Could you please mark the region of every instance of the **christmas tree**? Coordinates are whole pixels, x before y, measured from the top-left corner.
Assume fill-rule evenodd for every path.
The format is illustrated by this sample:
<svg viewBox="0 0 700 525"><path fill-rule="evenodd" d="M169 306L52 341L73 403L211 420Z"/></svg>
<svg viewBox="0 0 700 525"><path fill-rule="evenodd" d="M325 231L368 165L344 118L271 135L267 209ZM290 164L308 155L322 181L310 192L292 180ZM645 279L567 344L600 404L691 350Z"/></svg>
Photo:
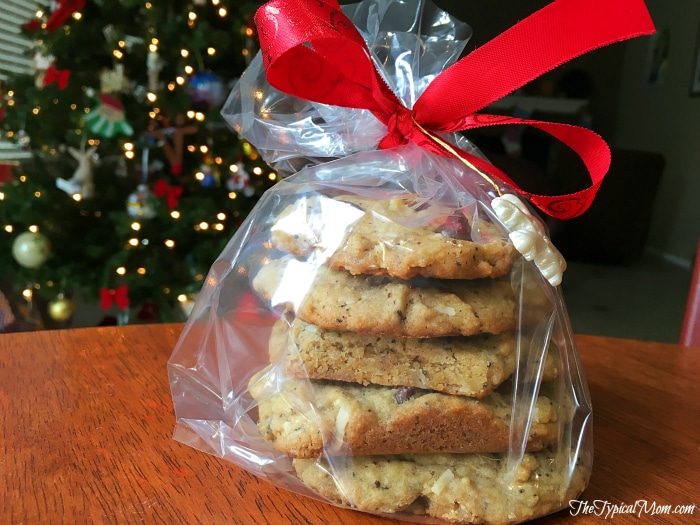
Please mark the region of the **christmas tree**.
<svg viewBox="0 0 700 525"><path fill-rule="evenodd" d="M219 115L230 88L257 50L252 15L259 3L236 0L56 0L22 25L22 32L32 39L34 74L8 76L1 99L3 136L19 149L31 152L31 159L14 169L13 178L0 183L0 270L18 289L25 288L62 307L53 309L54 321L66 321L72 312L71 294L75 293L120 312L147 311L143 318L164 321L176 320L178 302L192 300L212 264L264 190L277 178L249 144L237 137Z"/></svg>

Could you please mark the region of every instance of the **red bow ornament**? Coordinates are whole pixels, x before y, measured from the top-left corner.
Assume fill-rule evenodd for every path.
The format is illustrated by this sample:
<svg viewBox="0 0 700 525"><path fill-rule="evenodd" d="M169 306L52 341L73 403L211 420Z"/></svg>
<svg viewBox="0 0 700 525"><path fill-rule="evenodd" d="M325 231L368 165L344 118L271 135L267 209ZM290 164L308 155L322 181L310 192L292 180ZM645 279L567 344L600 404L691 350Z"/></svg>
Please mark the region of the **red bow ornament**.
<svg viewBox="0 0 700 525"><path fill-rule="evenodd" d="M57 69L55 66L52 65L47 68L44 78L43 85L45 88L55 82L57 83L59 90L63 90L67 87L70 74L70 70L66 69L62 70Z"/></svg>
<svg viewBox="0 0 700 525"><path fill-rule="evenodd" d="M172 185L174 186L169 185L165 180L159 178L154 187L154 195L159 198L164 197L166 198L166 202L169 208L172 209L178 205L179 199L183 191L183 187Z"/></svg>
<svg viewBox="0 0 700 525"><path fill-rule="evenodd" d="M114 289L104 288L100 289L100 306L107 312L113 303L123 310L127 309L130 303L128 295L128 288L125 284Z"/></svg>
<svg viewBox="0 0 700 525"><path fill-rule="evenodd" d="M479 113L486 107L548 71L586 52L615 42L655 32L653 23L642 0L557 0L472 52L439 74L418 98L412 108L407 108L391 90L375 67L366 43L351 21L345 16L336 0L272 0L260 8L255 17L259 32L262 55L268 82L279 90L303 99L330 105L368 110L387 127L386 135L379 144L379 148L390 148L411 142L440 155L455 157L509 185L545 213L560 219L572 218L584 212L590 205L610 165L610 151L603 138L588 129L570 125ZM483 159L445 143L438 135L483 127L506 124L529 125L548 133L570 147L581 157L591 177L591 186L578 192L561 196L536 195L523 191L504 173Z"/></svg>

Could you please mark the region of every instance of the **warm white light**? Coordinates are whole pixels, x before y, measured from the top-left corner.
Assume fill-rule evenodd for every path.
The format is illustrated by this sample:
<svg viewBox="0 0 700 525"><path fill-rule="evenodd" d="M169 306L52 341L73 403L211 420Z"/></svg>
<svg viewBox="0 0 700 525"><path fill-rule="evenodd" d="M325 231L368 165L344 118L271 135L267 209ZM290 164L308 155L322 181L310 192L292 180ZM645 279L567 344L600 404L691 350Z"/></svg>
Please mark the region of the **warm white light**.
<svg viewBox="0 0 700 525"><path fill-rule="evenodd" d="M200 148L200 152L203 153L207 153L208 151L208 147L205 145L201 145Z"/></svg>
<svg viewBox="0 0 700 525"><path fill-rule="evenodd" d="M72 197L74 201L79 202L82 200L82 196L78 193L76 193L71 196Z"/></svg>
<svg viewBox="0 0 700 525"><path fill-rule="evenodd" d="M229 171L232 173L238 173L239 169L238 165L234 164L233 164L229 166Z"/></svg>
<svg viewBox="0 0 700 525"><path fill-rule="evenodd" d="M205 116L204 113L200 112L196 112L195 115L195 119L198 121L203 121L205 120Z"/></svg>
<svg viewBox="0 0 700 525"><path fill-rule="evenodd" d="M25 289L24 289L22 293L23 297L28 300L31 300L33 293L33 291L29 288Z"/></svg>
<svg viewBox="0 0 700 525"><path fill-rule="evenodd" d="M188 302L188 298L187 295L183 294L179 294L177 298L178 301L184 303L184 302Z"/></svg>
<svg viewBox="0 0 700 525"><path fill-rule="evenodd" d="M114 50L113 53L113 55L116 59L121 60L123 57L123 53L119 50Z"/></svg>
<svg viewBox="0 0 700 525"><path fill-rule="evenodd" d="M30 225L28 229L29 231L33 233L37 233L39 230L38 225Z"/></svg>
<svg viewBox="0 0 700 525"><path fill-rule="evenodd" d="M176 83L179 85L184 85L185 83L185 78L181 76L177 76L179 77L176 77Z"/></svg>
<svg viewBox="0 0 700 525"><path fill-rule="evenodd" d="M221 212L217 214L217 219L221 221L224 221L226 218L226 214Z"/></svg>
<svg viewBox="0 0 700 525"><path fill-rule="evenodd" d="M199 228L203 230L207 230L209 228L209 224L208 223L203 221L204 222L199 223Z"/></svg>
<svg viewBox="0 0 700 525"><path fill-rule="evenodd" d="M140 275L145 275L146 273L146 269L142 267L141 267L137 269L137 273Z"/></svg>
<svg viewBox="0 0 700 525"><path fill-rule="evenodd" d="M118 267L116 270L116 272L117 274L122 276L126 274L126 268L124 267Z"/></svg>
<svg viewBox="0 0 700 525"><path fill-rule="evenodd" d="M148 92L146 96L149 102L153 103L154 102L157 100L157 96L155 93L149 92Z"/></svg>
<svg viewBox="0 0 700 525"><path fill-rule="evenodd" d="M252 170L255 175L261 175L263 170L259 167L257 166L252 169L254 170Z"/></svg>
<svg viewBox="0 0 700 525"><path fill-rule="evenodd" d="M237 193L232 191L231 193L230 191L228 195L229 199L234 200L237 198Z"/></svg>
<svg viewBox="0 0 700 525"><path fill-rule="evenodd" d="M224 225L219 223L215 223L213 226L214 229L218 231L223 231L224 229Z"/></svg>
<svg viewBox="0 0 700 525"><path fill-rule="evenodd" d="M194 69L192 66L188 65L184 67L184 69L187 74L189 75L193 73Z"/></svg>
<svg viewBox="0 0 700 525"><path fill-rule="evenodd" d="M213 56L216 52L215 48L211 47L208 47L207 49L207 53L209 56Z"/></svg>
<svg viewBox="0 0 700 525"><path fill-rule="evenodd" d="M268 175L268 179L271 181L273 181L277 179L277 174L273 172L270 172Z"/></svg>
<svg viewBox="0 0 700 525"><path fill-rule="evenodd" d="M222 16L222 18L227 16L227 10L223 7L218 10L218 13L221 18Z"/></svg>
<svg viewBox="0 0 700 525"><path fill-rule="evenodd" d="M133 238L128 241L129 245L133 246L134 247L138 246L139 242L140 241L136 238Z"/></svg>
<svg viewBox="0 0 700 525"><path fill-rule="evenodd" d="M2 192L0 192L0 200L4 200L5 196L6 195Z"/></svg>
<svg viewBox="0 0 700 525"><path fill-rule="evenodd" d="M189 12L188 16L189 20L193 21L197 19L197 14L194 12Z"/></svg>
<svg viewBox="0 0 700 525"><path fill-rule="evenodd" d="M137 231L139 231L141 228L141 224L137 222L133 222L131 225L132 230Z"/></svg>
<svg viewBox="0 0 700 525"><path fill-rule="evenodd" d="M178 220L181 216L180 212L176 210L175 210L170 213L171 218Z"/></svg>
<svg viewBox="0 0 700 525"><path fill-rule="evenodd" d="M125 157L130 160L134 158L135 158L135 152L133 151L126 151L125 153Z"/></svg>
<svg viewBox="0 0 700 525"><path fill-rule="evenodd" d="M187 58L189 56L189 52L188 50L183 48L184 49L181 49L180 53L183 58Z"/></svg>
<svg viewBox="0 0 700 525"><path fill-rule="evenodd" d="M171 249L175 247L175 243L174 241L170 239L166 239L164 242L164 243L166 247Z"/></svg>
<svg viewBox="0 0 700 525"><path fill-rule="evenodd" d="M200 172L195 173L195 176L196 180L200 181L200 182L204 180L205 176L203 172L199 171Z"/></svg>
<svg viewBox="0 0 700 525"><path fill-rule="evenodd" d="M130 142L126 142L125 144L124 142L123 148L128 151L130 151L134 149L134 144Z"/></svg>

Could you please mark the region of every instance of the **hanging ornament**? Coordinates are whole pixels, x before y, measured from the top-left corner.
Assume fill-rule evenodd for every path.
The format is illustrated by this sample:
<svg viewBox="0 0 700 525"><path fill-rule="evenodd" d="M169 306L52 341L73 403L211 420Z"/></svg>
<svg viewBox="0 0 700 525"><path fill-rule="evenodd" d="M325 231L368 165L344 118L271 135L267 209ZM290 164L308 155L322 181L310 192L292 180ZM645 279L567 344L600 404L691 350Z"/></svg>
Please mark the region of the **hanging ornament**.
<svg viewBox="0 0 700 525"><path fill-rule="evenodd" d="M242 162L238 162L231 171L231 176L226 182L227 188L231 191L241 191L246 197L250 197L255 194L255 190L250 185L250 176L246 170Z"/></svg>
<svg viewBox="0 0 700 525"><path fill-rule="evenodd" d="M109 311L113 304L117 306L119 309L116 320L118 325L124 325L128 323L129 314L128 310L130 303L128 292L128 288L125 284L114 289L106 288L107 287L100 289L100 305L103 310Z"/></svg>
<svg viewBox="0 0 700 525"><path fill-rule="evenodd" d="M153 121L152 128L148 133L155 138L162 147L170 165L170 170L173 175L177 176L182 173L182 166L184 151L184 142L185 136L196 134L199 128L195 125L185 125L185 117L182 115L178 115L175 120L175 125L171 127L167 126L158 129Z"/></svg>
<svg viewBox="0 0 700 525"><path fill-rule="evenodd" d="M103 69L99 76L100 80L100 92L106 94L114 94L130 92L131 88L131 83L126 76L124 72L124 65L120 63L115 65L113 69Z"/></svg>
<svg viewBox="0 0 700 525"><path fill-rule="evenodd" d="M50 318L56 322L63 323L70 321L74 314L76 309L76 305L74 301L63 294L59 294L56 298L48 303L47 310Z"/></svg>
<svg viewBox="0 0 700 525"><path fill-rule="evenodd" d="M128 295L128 288L125 284L114 289L104 288L100 289L100 305L105 311L109 310L112 304L116 304L120 309L124 309L128 308L130 303Z"/></svg>
<svg viewBox="0 0 700 525"><path fill-rule="evenodd" d="M148 88L151 92L155 92L158 90L159 80L159 76L163 66L159 53L153 47L153 50L149 50L147 57Z"/></svg>
<svg viewBox="0 0 700 525"><path fill-rule="evenodd" d="M53 65L54 59L53 55L45 55L39 51L36 51L33 57L32 63L32 67L35 77L35 87L38 89L42 89L45 85L46 74L49 68Z"/></svg>
<svg viewBox="0 0 700 525"><path fill-rule="evenodd" d="M67 87L70 76L70 70L66 69L60 70L52 64L47 69L44 76L43 81L43 87L46 87L54 83L56 83L58 87L61 91Z"/></svg>
<svg viewBox="0 0 700 525"><path fill-rule="evenodd" d="M211 72L197 72L191 76L188 85L188 89L191 100L196 109L207 111L217 108L223 102L224 96L224 85L221 77Z"/></svg>
<svg viewBox="0 0 700 525"><path fill-rule="evenodd" d="M39 268L49 257L51 252L49 240L42 233L24 232L15 237L12 247L12 254L17 263L26 268L33 269Z"/></svg>
<svg viewBox="0 0 700 525"><path fill-rule="evenodd" d="M94 166L97 160L95 153L97 145L85 150L84 144L80 151L72 147L68 148L69 153L79 162L78 166L71 179L68 180L61 178L56 179L56 186L71 196L80 196L81 199L89 199L94 197L95 192L93 178L93 172Z"/></svg>
<svg viewBox="0 0 700 525"><path fill-rule="evenodd" d="M29 136L24 128L22 128L16 133L17 139L17 146L19 150L24 151L28 151L30 148L31 140Z"/></svg>
<svg viewBox="0 0 700 525"><path fill-rule="evenodd" d="M220 170L210 152L212 151L213 140L210 135L207 139L207 149L204 155L203 162L200 166L200 170L196 175L197 179L204 188L212 188L220 186Z"/></svg>
<svg viewBox="0 0 700 525"><path fill-rule="evenodd" d="M122 103L116 98L103 93L93 95L97 103L84 118L85 123L92 132L103 137L110 138L120 133L128 136L133 134L133 128L126 120Z"/></svg>
<svg viewBox="0 0 700 525"><path fill-rule="evenodd" d="M151 219L156 216L155 207L155 197L146 184L139 184L135 192L129 195L126 206L128 214L132 217L138 219Z"/></svg>
<svg viewBox="0 0 700 525"><path fill-rule="evenodd" d="M168 208L173 209L178 205L179 199L183 191L182 187L174 185L170 185L163 179L159 179L156 183L154 189L154 195L158 198L166 197L165 198Z"/></svg>

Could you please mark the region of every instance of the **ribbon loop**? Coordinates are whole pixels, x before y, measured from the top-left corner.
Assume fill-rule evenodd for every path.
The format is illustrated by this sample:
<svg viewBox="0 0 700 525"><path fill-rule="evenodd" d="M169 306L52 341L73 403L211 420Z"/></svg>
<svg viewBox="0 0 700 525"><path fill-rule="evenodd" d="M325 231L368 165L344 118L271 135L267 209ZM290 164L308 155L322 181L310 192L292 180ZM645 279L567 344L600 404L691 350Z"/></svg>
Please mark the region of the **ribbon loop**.
<svg viewBox="0 0 700 525"><path fill-rule="evenodd" d="M478 111L546 72L584 53L611 43L654 32L654 27L643 0L557 0L519 23L446 69L433 80L419 97L411 110L407 109L390 89L373 63L370 52L359 32L341 10L336 0L272 0L259 9L255 18L259 30L261 47L268 82L279 90L304 99L327 104L368 110L389 129L379 144L380 149L391 148L411 142L441 155L459 158L511 186L544 212L560 219L572 218L584 212L590 205L610 165L610 150L601 137L587 129L560 124L482 115ZM502 124L526 124L543 130L572 148L582 159L591 176L591 186L571 195L555 196L533 195L522 190L506 175L487 162L469 153L445 146L438 134Z"/></svg>

